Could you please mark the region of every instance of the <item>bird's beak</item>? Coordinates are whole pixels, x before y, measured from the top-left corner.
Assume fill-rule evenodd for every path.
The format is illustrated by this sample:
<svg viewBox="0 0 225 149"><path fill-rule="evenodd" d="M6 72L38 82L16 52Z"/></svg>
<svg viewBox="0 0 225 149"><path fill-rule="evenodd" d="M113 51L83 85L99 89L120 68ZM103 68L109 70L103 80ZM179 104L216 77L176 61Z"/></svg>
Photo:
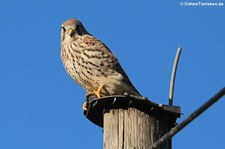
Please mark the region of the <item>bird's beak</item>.
<svg viewBox="0 0 225 149"><path fill-rule="evenodd" d="M67 30L67 34L71 35L72 32L74 32L74 30L75 29L71 28Z"/></svg>

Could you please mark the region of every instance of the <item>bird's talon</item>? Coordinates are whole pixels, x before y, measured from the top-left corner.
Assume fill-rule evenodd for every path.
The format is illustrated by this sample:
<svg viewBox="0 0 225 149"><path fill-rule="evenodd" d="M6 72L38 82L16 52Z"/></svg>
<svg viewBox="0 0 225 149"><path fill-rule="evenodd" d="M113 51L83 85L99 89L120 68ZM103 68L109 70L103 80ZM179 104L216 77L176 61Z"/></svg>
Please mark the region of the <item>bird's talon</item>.
<svg viewBox="0 0 225 149"><path fill-rule="evenodd" d="M102 96L100 94L102 89L104 85L103 83L102 85L100 85L98 89L94 94L99 98Z"/></svg>
<svg viewBox="0 0 225 149"><path fill-rule="evenodd" d="M88 106L87 102L85 102L82 107L83 112L84 111L87 111L87 106Z"/></svg>

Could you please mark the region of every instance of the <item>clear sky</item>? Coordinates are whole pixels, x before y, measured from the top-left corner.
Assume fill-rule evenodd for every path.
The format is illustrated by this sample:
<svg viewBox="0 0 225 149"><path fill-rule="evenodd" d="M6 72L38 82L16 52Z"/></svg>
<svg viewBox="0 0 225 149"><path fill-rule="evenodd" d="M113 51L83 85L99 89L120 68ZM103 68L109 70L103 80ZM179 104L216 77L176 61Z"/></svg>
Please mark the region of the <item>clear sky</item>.
<svg viewBox="0 0 225 149"><path fill-rule="evenodd" d="M70 79L63 67L60 57L60 25L67 19L73 17L81 20L88 31L96 37L102 40L117 56L135 86L142 94L155 102L167 104L171 70L176 50L180 45L183 49L177 74L174 99L175 105L181 106L183 114L178 123L184 119L225 85L225 6L181 6L179 2L191 2L189 1L176 0L168 2L164 0L158 1L141 0L137 1L121 1L117 0L111 1L98 0L94 1L78 0L40 0L36 1L22 0L1 0L0 5L1 30L0 37L1 44L0 51L0 149L7 149L85 149L94 148L98 149L102 148L102 129L94 125L84 117L81 110L84 99L85 91ZM224 116L225 110L225 98L223 98L192 123L173 138L173 149L203 148L207 149L216 148L221 149L225 148L225 120Z"/></svg>

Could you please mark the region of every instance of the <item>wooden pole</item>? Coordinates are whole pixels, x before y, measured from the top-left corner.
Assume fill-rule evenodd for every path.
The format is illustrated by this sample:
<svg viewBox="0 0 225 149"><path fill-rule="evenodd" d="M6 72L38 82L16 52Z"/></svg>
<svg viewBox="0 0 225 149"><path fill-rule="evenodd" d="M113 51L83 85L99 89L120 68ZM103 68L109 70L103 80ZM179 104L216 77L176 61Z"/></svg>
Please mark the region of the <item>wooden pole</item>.
<svg viewBox="0 0 225 149"><path fill-rule="evenodd" d="M163 135L167 132L169 128L168 123L153 116L140 111L138 109L134 108L129 108L127 109L112 109L105 113L104 116L104 149L147 149L156 141ZM171 141L168 141L161 146L160 147L159 149L171 149L170 142Z"/></svg>
<svg viewBox="0 0 225 149"><path fill-rule="evenodd" d="M180 117L180 107L176 106L171 106L159 104L153 102L149 100L145 100L119 95L111 96L94 99L88 101L87 111L84 111L84 115L92 122L98 126L103 128L104 136L104 149L149 149L151 145L158 140L172 128L175 124L177 118ZM171 149L171 141L170 138L157 149Z"/></svg>

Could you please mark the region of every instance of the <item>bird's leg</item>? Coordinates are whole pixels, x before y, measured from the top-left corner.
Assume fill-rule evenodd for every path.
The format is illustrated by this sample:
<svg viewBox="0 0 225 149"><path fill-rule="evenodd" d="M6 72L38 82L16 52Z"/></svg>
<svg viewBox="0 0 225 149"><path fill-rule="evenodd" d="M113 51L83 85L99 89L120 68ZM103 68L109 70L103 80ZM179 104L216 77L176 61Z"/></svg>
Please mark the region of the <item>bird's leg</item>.
<svg viewBox="0 0 225 149"><path fill-rule="evenodd" d="M100 92L101 94L101 91L104 86L104 84L101 84L97 90L94 94L99 98L101 97Z"/></svg>
<svg viewBox="0 0 225 149"><path fill-rule="evenodd" d="M96 90L98 91L92 91L87 93L86 95L86 99L89 99L89 97L93 96L93 95L97 97L98 98L102 97L101 96L100 94L102 89L104 86L104 84L103 84L101 85L100 85L98 89Z"/></svg>
<svg viewBox="0 0 225 149"><path fill-rule="evenodd" d="M82 107L83 110L86 111L87 111L87 103L88 105L87 101L88 103L88 98L93 95L97 96L99 99L101 97L100 92L101 94L101 91L104 86L104 84L100 85L96 92L88 92L86 95L87 102L84 102L83 106Z"/></svg>

